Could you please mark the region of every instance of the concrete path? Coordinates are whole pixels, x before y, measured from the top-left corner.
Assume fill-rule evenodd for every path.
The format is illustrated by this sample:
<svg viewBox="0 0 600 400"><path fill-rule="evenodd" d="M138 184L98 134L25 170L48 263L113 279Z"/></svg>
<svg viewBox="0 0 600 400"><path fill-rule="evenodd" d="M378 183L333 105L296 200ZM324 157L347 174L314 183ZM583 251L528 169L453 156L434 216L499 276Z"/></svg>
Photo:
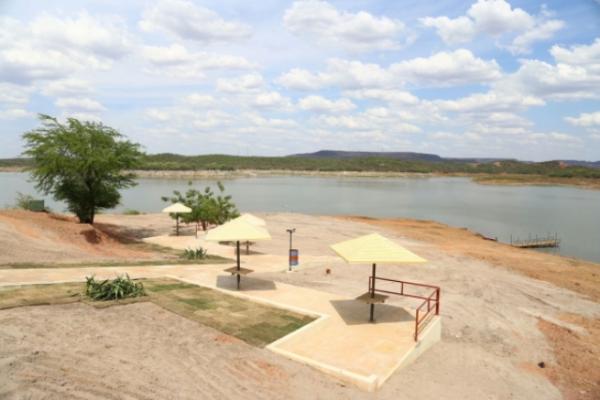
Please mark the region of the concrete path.
<svg viewBox="0 0 600 400"><path fill-rule="evenodd" d="M0 269L0 286L27 284L84 281L86 276L94 275L99 278L110 278L126 272L133 278L171 277L271 305L316 316L316 321L269 345L268 349L312 366L367 390L375 390L399 367L409 362L440 338L441 324L437 316L422 333L418 344L413 341L414 325L414 315L405 309L386 305L376 305L376 324L367 323L368 309L366 305L349 298L298 286L246 277L242 277L242 290L236 291L233 277L222 272L226 264L209 265L175 265L135 267L68 268L42 269ZM282 264L268 263L256 267L253 262L253 268L260 271L281 270L285 268Z"/></svg>

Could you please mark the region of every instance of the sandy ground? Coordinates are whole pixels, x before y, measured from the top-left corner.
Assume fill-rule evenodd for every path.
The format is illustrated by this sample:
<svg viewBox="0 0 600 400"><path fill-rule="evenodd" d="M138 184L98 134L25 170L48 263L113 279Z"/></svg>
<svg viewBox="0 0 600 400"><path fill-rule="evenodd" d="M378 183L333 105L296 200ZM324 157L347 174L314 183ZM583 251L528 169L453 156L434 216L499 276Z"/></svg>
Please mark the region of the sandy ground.
<svg viewBox="0 0 600 400"><path fill-rule="evenodd" d="M159 254L133 249L127 246L123 242L129 239L127 231L114 227L109 224L98 224L94 226L87 224L79 224L74 217L54 214L38 213L21 210L6 209L0 211L0 264L15 263L49 263L116 260L147 259L162 258ZM117 231L117 235L112 232Z"/></svg>
<svg viewBox="0 0 600 400"><path fill-rule="evenodd" d="M600 308L596 264L522 250L486 241L466 231L437 224L413 221L379 221L350 218L319 217L293 214L258 214L266 219L274 240L257 244L252 248L257 252L285 255L288 247L286 228L295 227L294 246L299 249L301 264L304 255L324 256L321 262L302 266L294 273L279 272L254 275L348 296L361 294L367 287L368 267L347 265L334 256L328 244L377 230L429 260L428 264L417 266L379 266L380 276L434 284L442 287L443 339L408 367L395 373L379 392L370 395L353 388L344 388L328 377L264 351L235 344L236 358L277 366L265 381L231 374L230 355L222 343L206 339L205 328L196 326L187 331L182 327L190 324L160 310L139 309L140 304L91 312L82 305L15 309L0 312L0 378L0 390L31 394L37 399L45 388L67 387L74 398L87 389L86 398L119 398L119 383L123 382L125 395L135 398L168 398L167 392L182 393L181 398L201 394L206 398L284 398L471 399L600 399ZM98 221L132 231L139 229L150 236L167 233L172 223L165 215L120 216L102 215ZM414 307L419 303L393 298L390 303ZM38 361L38 354L49 359L48 364Z"/></svg>
<svg viewBox="0 0 600 400"><path fill-rule="evenodd" d="M0 399L199 399L255 399L260 398L279 399L350 398L354 391L308 367L297 364L268 351L250 346L245 343L167 311L151 303L142 303L112 307L101 310L80 303L66 305L29 307L1 311L0 316Z"/></svg>

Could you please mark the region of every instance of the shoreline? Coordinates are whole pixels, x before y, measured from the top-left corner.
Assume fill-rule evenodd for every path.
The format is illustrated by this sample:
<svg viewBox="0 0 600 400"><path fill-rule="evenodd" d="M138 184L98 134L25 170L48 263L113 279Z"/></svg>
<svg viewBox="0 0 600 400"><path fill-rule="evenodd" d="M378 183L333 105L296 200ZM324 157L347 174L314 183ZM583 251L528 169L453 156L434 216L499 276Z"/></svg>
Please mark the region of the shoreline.
<svg viewBox="0 0 600 400"><path fill-rule="evenodd" d="M137 178L150 179L230 179L264 177L282 177L286 176L305 177L354 178L396 178L421 179L447 177L468 178L475 183L483 185L510 186L539 186L572 187L591 190L600 190L600 179L550 177L541 175L497 174L437 173L364 171L323 171L301 170L283 170L277 169L267 170L245 169L228 171L214 170L136 170L128 171L135 174ZM18 173L27 171L25 167L0 167L0 172Z"/></svg>

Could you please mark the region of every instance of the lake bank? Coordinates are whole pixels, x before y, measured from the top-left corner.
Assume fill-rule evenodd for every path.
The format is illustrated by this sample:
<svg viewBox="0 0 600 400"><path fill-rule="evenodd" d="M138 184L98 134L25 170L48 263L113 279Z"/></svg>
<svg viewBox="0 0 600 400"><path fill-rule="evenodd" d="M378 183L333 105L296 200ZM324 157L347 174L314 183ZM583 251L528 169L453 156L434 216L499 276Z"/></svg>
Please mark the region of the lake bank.
<svg viewBox="0 0 600 400"><path fill-rule="evenodd" d="M408 178L459 177L469 178L475 183L487 185L524 186L568 186L594 190L600 190L600 179L575 177L553 177L530 174L484 174L450 173L391 172L373 171L325 171L272 169L268 170L252 169L245 169L241 170L131 170L138 178L157 179L229 179L259 177L283 176L357 178ZM24 167L0 167L0 172L27 172Z"/></svg>
<svg viewBox="0 0 600 400"><path fill-rule="evenodd" d="M175 190L186 192L190 180L195 189L203 190L206 185L216 190L216 180L224 181L226 195L231 195L239 210L251 212L288 212L319 215L359 215L378 218L409 218L437 221L451 226L464 227L504 242L557 233L561 241L561 248L554 250L564 255L600 262L600 232L596 223L600 218L600 192L564 186L508 186L480 185L465 177L354 177L269 175L261 176L232 177L226 180L220 177L138 178L136 186L122 191L121 205L105 212L123 212L130 210L146 213L157 213L167 205L160 198L169 195ZM58 212L66 210L66 205L36 192L34 184L26 173L2 173L0 177L0 206L8 207L15 204L19 192L45 200L45 205Z"/></svg>

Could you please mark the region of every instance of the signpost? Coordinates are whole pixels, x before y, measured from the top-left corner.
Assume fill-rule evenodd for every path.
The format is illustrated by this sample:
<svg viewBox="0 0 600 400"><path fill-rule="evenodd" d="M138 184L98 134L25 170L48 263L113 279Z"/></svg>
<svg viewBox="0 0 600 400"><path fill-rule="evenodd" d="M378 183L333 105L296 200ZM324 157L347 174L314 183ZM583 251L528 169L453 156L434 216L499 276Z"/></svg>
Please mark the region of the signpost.
<svg viewBox="0 0 600 400"><path fill-rule="evenodd" d="M292 237L296 230L295 228L285 230L289 233L289 271L292 271L292 267L298 265L299 259L299 253L298 249L294 249L293 246Z"/></svg>

